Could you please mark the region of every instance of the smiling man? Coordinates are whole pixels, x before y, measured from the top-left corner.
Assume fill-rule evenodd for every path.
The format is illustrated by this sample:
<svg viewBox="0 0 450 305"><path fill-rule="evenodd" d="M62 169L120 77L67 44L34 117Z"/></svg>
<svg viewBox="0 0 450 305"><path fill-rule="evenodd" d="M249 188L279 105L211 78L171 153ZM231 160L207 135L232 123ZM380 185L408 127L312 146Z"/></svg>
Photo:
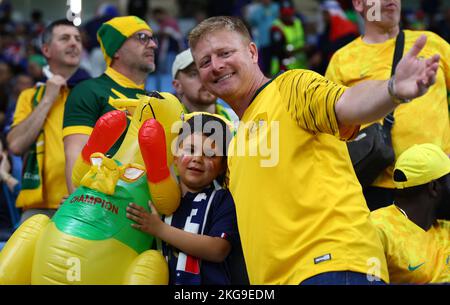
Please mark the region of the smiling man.
<svg viewBox="0 0 450 305"><path fill-rule="evenodd" d="M425 37L419 38L412 49L399 63L394 78L389 80L369 81L350 88L335 84L316 73L305 70L290 70L272 79L266 78L259 68L257 48L241 20L231 17L212 17L197 25L190 33L189 42L201 80L207 90L225 100L242 120L230 147L229 166L229 187L235 201L239 228L250 284L366 284L379 283L376 278L388 283L387 267L381 243L373 226L369 221L369 214L344 142L337 139L351 139L357 133L360 124L367 123L382 117L401 103L424 94L434 82L439 61L438 55L423 61L416 58L426 42ZM279 162L265 167L261 162L265 157L262 153L254 155L274 137L279 142ZM251 123L254 128L245 128Z"/></svg>
<svg viewBox="0 0 450 305"><path fill-rule="evenodd" d="M35 87L23 91L18 99L11 131L9 133L7 138L10 150L17 155L27 155L24 176L22 180L22 189L16 201L17 207L23 208L22 222L37 213L53 215L63 196L67 195L67 189L64 183L64 162L62 135L62 125L64 108L69 91L76 83L89 77L88 73L79 68L82 49L80 32L73 24L65 20L59 20L50 24L45 30L42 36L42 53L47 58L48 66L43 68L47 79L46 84L38 83Z"/></svg>
<svg viewBox="0 0 450 305"><path fill-rule="evenodd" d="M115 17L102 25L97 34L107 65L107 69L101 76L82 83L74 89L68 99L64 115L64 127L63 131L66 162L66 176L69 192L73 191L71 180L73 166L83 147L86 143L97 120L104 114L112 110L116 109L111 102L116 99L131 98L137 99L137 94L145 94L144 86L147 75L155 70L154 56L157 46L151 29L146 22L135 16ZM112 148L113 152L117 150L123 140L124 134Z"/></svg>

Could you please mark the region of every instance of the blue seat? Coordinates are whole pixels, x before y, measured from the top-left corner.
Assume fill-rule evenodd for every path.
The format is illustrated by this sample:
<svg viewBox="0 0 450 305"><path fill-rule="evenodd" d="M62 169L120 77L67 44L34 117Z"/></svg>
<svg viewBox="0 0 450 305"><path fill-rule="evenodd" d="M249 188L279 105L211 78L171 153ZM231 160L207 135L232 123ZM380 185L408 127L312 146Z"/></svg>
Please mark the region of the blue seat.
<svg viewBox="0 0 450 305"><path fill-rule="evenodd" d="M154 91L174 93L174 89L172 85L172 79L171 74L167 74L155 73L150 75L147 79L145 87L147 91Z"/></svg>
<svg viewBox="0 0 450 305"><path fill-rule="evenodd" d="M2 184L3 195L5 199L9 214L11 223L11 228L0 229L0 251L1 251L10 237L20 224L20 214L19 210L15 206L15 197L13 193L9 189L5 183Z"/></svg>

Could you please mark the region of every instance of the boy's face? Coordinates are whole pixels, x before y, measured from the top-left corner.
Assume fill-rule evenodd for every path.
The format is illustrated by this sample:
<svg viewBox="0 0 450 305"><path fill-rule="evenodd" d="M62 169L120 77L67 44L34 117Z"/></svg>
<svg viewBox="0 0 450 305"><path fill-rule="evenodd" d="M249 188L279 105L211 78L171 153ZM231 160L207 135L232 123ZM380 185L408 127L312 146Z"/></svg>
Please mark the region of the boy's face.
<svg viewBox="0 0 450 305"><path fill-rule="evenodd" d="M200 133L193 133L184 139L179 146L177 156L175 156L175 160L182 183L186 185L191 192L198 192L213 182L213 180L223 172L225 168L223 160L224 156L221 156L221 153L213 141Z"/></svg>

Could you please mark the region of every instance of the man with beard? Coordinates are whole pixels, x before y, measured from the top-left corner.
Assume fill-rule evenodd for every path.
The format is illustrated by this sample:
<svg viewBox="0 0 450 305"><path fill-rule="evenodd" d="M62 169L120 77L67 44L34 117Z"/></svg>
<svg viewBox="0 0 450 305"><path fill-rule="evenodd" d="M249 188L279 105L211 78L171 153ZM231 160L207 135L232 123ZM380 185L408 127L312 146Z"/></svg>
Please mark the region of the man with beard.
<svg viewBox="0 0 450 305"><path fill-rule="evenodd" d="M207 112L221 115L228 120L232 121L230 115L223 105L217 104L217 97L207 91L200 81L198 71L191 53L190 49L187 49L177 55L172 66L172 75L173 79L172 83L177 95L180 99L187 113L194 112Z"/></svg>
<svg viewBox="0 0 450 305"><path fill-rule="evenodd" d="M63 133L66 162L66 176L69 192L73 191L71 180L73 166L83 147L86 143L98 118L110 111L116 109L112 104L115 99L137 98L137 94L146 94L144 87L147 75L155 70L154 53L157 46L152 30L147 23L135 16L115 17L102 25L98 31L97 36L107 64L107 69L101 76L82 83L73 90L68 99L64 115ZM112 156L123 141L125 132L109 152Z"/></svg>
<svg viewBox="0 0 450 305"><path fill-rule="evenodd" d="M72 23L66 20L59 20L50 24L45 30L42 36L42 53L46 57L48 64L44 69L44 73L47 79L45 83L38 83L36 87L25 90L19 96L16 107L12 127L7 138L10 151L17 155L25 155L22 189L16 201L17 208L23 208L22 222L37 213L45 214L52 216L59 205L62 197L68 194L68 190L63 182L65 178L64 170L65 162L63 151L62 131L63 116L66 100L72 87L80 81L90 77L85 71L79 68L82 49L80 32Z"/></svg>
<svg viewBox="0 0 450 305"><path fill-rule="evenodd" d="M443 39L432 32L404 30L404 54L409 52L418 38L422 35L427 36L427 43L419 55L419 59L427 58L433 54L439 54L441 59L436 78L436 84L424 95L416 99L413 103L402 105L394 110L394 123L391 130L393 149L397 157L404 151L414 144L427 143L433 143L441 147L446 153L450 155L450 127L449 123L447 93L450 89L450 45ZM364 18L364 35L337 51L332 58L329 65L325 76L332 81L342 85L352 87L364 81L386 79L390 76L397 35L400 33L400 26L401 0L385 0L371 3L367 0L353 0L354 9ZM392 179L394 163L382 171L371 185L363 188L364 193L369 209L374 210L392 203L395 188ZM361 107L369 101L362 101Z"/></svg>
<svg viewBox="0 0 450 305"><path fill-rule="evenodd" d="M429 283L450 283L450 221L438 220L438 211L450 208L450 159L439 146L427 143L413 146L401 154L395 165L393 180L396 188L394 204L371 213L371 220L375 225L384 246L391 283L412 283L416 284Z"/></svg>

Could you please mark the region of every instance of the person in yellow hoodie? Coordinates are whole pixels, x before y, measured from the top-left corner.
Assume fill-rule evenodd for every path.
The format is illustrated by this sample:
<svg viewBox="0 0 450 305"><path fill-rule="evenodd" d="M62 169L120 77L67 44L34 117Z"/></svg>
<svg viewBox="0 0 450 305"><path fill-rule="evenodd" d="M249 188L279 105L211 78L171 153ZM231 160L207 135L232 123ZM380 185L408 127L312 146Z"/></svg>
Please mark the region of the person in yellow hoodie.
<svg viewBox="0 0 450 305"><path fill-rule="evenodd" d="M383 244L391 283L399 284L404 283L418 284L429 283L450 283L450 222L439 219L439 214L450 208L450 159L439 146L429 143L412 146L400 155L395 165L393 180L396 188L394 203L387 207L371 212L371 219L375 226Z"/></svg>
<svg viewBox="0 0 450 305"><path fill-rule="evenodd" d="M65 162L63 151L62 126L64 108L69 91L76 83L90 77L85 71L79 68L82 49L80 32L72 23L66 20L59 20L50 24L45 30L42 37L42 53L46 57L48 64L44 69L44 73L47 79L45 83L38 83L35 87L23 91L18 99L11 130L8 135L7 139L11 152L17 155L25 155L25 167L21 190L16 201L17 207L23 209L21 223L35 214L41 213L52 216L63 197L68 194L65 184L64 166Z"/></svg>

